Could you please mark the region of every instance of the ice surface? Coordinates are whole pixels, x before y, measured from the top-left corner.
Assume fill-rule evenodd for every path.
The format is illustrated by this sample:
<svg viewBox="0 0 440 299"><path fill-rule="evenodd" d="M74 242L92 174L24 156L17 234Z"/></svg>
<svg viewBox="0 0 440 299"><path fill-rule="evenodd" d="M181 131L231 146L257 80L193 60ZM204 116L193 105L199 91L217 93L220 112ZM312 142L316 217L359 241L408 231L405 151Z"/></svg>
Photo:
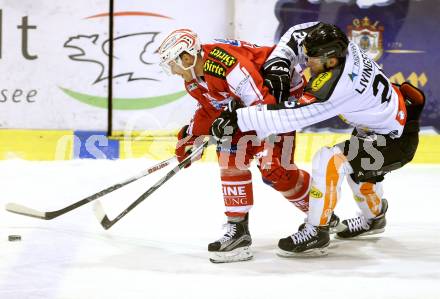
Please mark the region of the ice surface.
<svg viewBox="0 0 440 299"><path fill-rule="evenodd" d="M410 165L388 175L385 181L385 195L389 202L388 225L384 234L354 241L332 240L329 256L321 258L288 259L275 256L277 240L294 232L305 217L277 193L262 183L257 170L253 167L255 205L250 214L250 227L253 239L254 259L247 262L224 264L213 264L208 261L206 244L222 236L221 226L225 220L217 166L212 163L198 163L179 173L109 230L105 232L94 217L92 203L53 220L39 220L6 212L2 207L9 202L15 202L43 211L56 210L117 182L132 176L158 161L138 159L115 161L82 160L58 162L33 162L14 160L0 161L0 299L45 298L69 299L100 298L111 299L152 298L227 299L288 298L424 298L440 298L440 165ZM167 171L162 170L102 198L102 204L112 219ZM355 216L357 208L344 182L343 196L335 210L341 218ZM21 242L7 242L7 235L19 234L23 237ZM303 165L307 170L311 165Z"/></svg>

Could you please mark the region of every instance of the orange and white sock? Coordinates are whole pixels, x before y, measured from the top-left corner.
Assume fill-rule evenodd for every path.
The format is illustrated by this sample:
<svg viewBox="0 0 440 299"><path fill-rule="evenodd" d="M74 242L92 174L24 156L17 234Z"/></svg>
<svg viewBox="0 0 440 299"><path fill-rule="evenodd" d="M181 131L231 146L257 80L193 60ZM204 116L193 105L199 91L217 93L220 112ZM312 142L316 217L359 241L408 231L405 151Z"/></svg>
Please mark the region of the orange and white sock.
<svg viewBox="0 0 440 299"><path fill-rule="evenodd" d="M368 219L374 218L381 213L382 205L383 188L381 182L375 183L364 182L358 183L354 182L350 176L348 176L347 180L352 191L355 200L361 210L362 214Z"/></svg>

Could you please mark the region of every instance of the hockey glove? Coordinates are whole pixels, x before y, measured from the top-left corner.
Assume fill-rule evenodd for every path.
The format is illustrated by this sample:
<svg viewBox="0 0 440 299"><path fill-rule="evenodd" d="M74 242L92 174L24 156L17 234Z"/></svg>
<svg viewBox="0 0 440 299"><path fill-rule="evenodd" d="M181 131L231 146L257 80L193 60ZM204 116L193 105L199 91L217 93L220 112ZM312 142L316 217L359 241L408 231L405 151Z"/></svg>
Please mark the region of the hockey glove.
<svg viewBox="0 0 440 299"><path fill-rule="evenodd" d="M180 164L180 162L181 162L192 153L192 150L195 145L198 136L190 135L187 134L188 125L184 125L186 126L182 127L177 136L178 139L175 150L175 154ZM195 157L191 161L185 168L189 167L193 161L194 162L200 159L203 153L203 151L201 154Z"/></svg>
<svg viewBox="0 0 440 299"><path fill-rule="evenodd" d="M236 110L242 107L240 103L236 101L232 100L228 104L217 119L215 119L211 126L211 135L219 142L224 142L229 137L236 133L238 129L237 117Z"/></svg>
<svg viewBox="0 0 440 299"><path fill-rule="evenodd" d="M276 57L269 60L263 65L263 69L262 71L264 79L264 85L268 87L271 94L274 96L278 103L288 100L290 93L290 61L286 59Z"/></svg>

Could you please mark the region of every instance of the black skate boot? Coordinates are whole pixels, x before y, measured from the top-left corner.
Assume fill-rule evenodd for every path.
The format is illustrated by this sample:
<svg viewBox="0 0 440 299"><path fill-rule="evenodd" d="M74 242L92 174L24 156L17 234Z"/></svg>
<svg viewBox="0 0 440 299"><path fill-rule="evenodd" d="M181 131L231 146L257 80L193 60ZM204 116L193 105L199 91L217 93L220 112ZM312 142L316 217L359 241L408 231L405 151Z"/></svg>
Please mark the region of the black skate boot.
<svg viewBox="0 0 440 299"><path fill-rule="evenodd" d="M346 229L336 234L336 238L340 239L344 239L353 238L361 236L377 234L384 232L386 224L385 214L388 208L388 204L386 199L382 199L382 206L381 213L373 219L367 219L362 215L351 219L343 220L342 222L346 227Z"/></svg>
<svg viewBox="0 0 440 299"><path fill-rule="evenodd" d="M327 255L327 248L329 244L330 239L329 234L329 226L314 226L308 223L304 223L299 231L288 237L279 240L278 246L279 248L278 255L283 257L320 256Z"/></svg>
<svg viewBox="0 0 440 299"><path fill-rule="evenodd" d="M246 215L245 219L239 222L233 222L229 221L226 225L227 231L223 237L216 241L208 245L208 249L210 257L210 261L214 263L222 263L242 261L250 260L253 256L249 246L253 243L248 228L248 215Z"/></svg>

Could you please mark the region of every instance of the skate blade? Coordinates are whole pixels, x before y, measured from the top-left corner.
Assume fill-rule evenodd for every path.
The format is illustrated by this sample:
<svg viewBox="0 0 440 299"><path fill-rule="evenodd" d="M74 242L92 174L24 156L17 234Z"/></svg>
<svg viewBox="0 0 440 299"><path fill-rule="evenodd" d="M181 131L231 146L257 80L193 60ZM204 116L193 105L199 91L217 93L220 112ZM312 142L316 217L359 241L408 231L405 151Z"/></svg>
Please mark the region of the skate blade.
<svg viewBox="0 0 440 299"><path fill-rule="evenodd" d="M286 258L300 258L315 257L319 257L328 255L328 247L323 247L325 248L316 248L312 249L302 252L292 252L283 250L279 248L276 254L281 257Z"/></svg>
<svg viewBox="0 0 440 299"><path fill-rule="evenodd" d="M245 261L249 260L253 258L253 254L249 247L247 246L248 247L243 247L235 249L231 251L225 252L209 252L209 260L213 263L227 263L234 262Z"/></svg>
<svg viewBox="0 0 440 299"><path fill-rule="evenodd" d="M342 239L340 240L349 239L358 239L356 238L362 239L362 237L367 236L383 233L385 230L385 228L380 228L382 229L377 229L362 233L362 234L352 237L343 237L336 235L335 236L336 239Z"/></svg>

